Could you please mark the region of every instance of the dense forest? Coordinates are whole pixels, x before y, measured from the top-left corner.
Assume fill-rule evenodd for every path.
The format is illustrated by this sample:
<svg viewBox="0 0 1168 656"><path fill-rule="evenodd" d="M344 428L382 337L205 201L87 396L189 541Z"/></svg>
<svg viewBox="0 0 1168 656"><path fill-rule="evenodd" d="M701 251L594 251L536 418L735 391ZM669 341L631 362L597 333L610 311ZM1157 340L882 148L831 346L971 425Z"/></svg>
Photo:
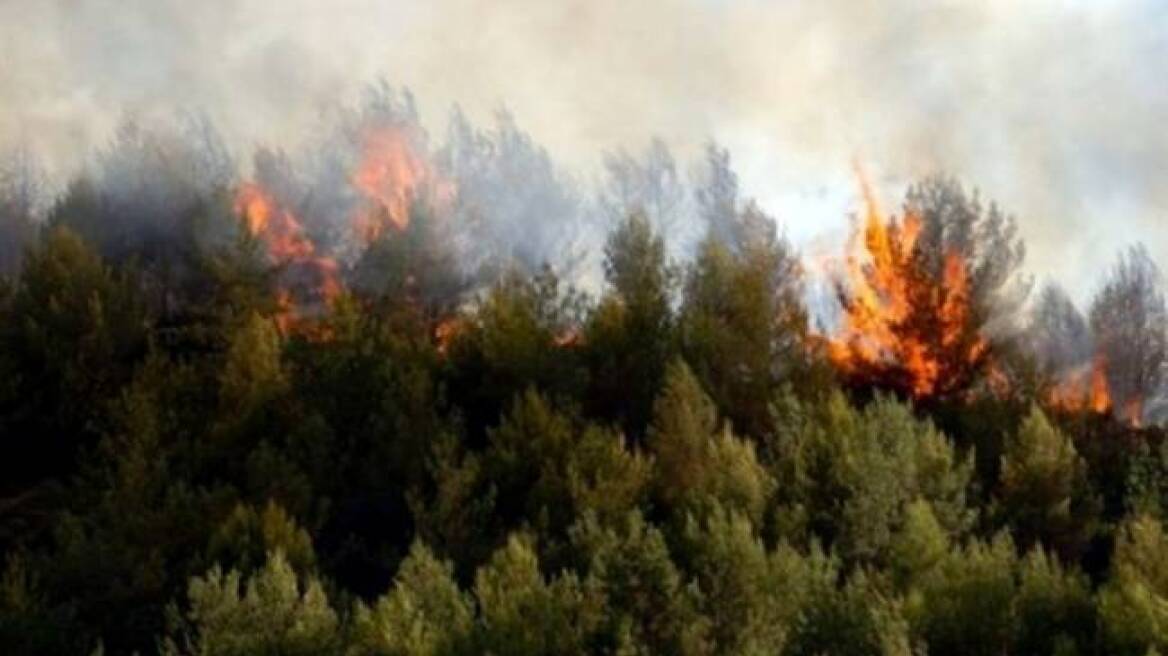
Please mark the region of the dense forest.
<svg viewBox="0 0 1168 656"><path fill-rule="evenodd" d="M1033 289L1014 218L951 177L931 177L911 186L895 215L884 215L866 184L852 239L826 274L799 256L772 218L741 194L726 151L711 145L691 180L662 145L608 156L599 192L585 195L507 116L480 130L455 111L444 143L430 142L408 96L382 87L336 117L304 154L261 148L245 176L208 122L193 119L174 129L127 125L67 184L48 194L28 155L13 156L0 181L0 651L6 654L671 654L1148 654L1168 651L1168 446L1163 429L1168 323L1160 271L1144 249L1134 245L1101 280L1085 313L1055 284ZM807 291L813 275L831 280L830 313Z"/></svg>

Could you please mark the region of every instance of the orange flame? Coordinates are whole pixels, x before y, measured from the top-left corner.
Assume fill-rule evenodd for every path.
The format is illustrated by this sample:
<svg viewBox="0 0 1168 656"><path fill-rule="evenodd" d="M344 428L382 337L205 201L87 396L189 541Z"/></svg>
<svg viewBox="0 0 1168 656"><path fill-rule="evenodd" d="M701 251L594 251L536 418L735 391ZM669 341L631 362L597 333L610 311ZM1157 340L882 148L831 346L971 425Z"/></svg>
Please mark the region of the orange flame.
<svg viewBox="0 0 1168 656"><path fill-rule="evenodd" d="M236 195L235 210L242 218L251 235L258 238L265 243L273 260L281 262L311 258L315 250L314 244L307 238L300 223L290 211L280 208L271 195L256 183L244 183Z"/></svg>
<svg viewBox="0 0 1168 656"><path fill-rule="evenodd" d="M1047 400L1050 405L1066 412L1082 412L1089 411L1099 414L1109 413L1113 407L1107 376L1107 360L1101 356L1096 356L1088 369L1084 367L1070 373L1047 392Z"/></svg>
<svg viewBox="0 0 1168 656"><path fill-rule="evenodd" d="M917 257L917 243L922 230L922 219L910 212L900 221L883 217L867 180L857 168L866 211L862 231L851 238L846 262L847 290L840 292L845 312L843 329L829 342L828 355L840 369L850 374L865 372L891 372L901 378L912 396L927 397L941 392L956 367L976 368L988 353L988 343L972 326L970 286L966 261L958 250L946 252L939 274L930 273Z"/></svg>
<svg viewBox="0 0 1168 656"><path fill-rule="evenodd" d="M359 159L350 177L351 184L365 198L362 207L351 217L353 233L365 243L373 242L391 228L398 231L408 228L412 204L420 199L436 205L450 201L454 194L454 185L436 175L409 132L398 126L367 129L363 134ZM263 244L271 261L280 267L283 286L278 292L279 322L284 331L295 326L304 334L310 327L299 321L306 314L305 309L330 304L344 289L337 261L332 256L322 254L294 213L280 202L269 190L254 182L245 182L236 193L234 208L250 234Z"/></svg>
<svg viewBox="0 0 1168 656"><path fill-rule="evenodd" d="M1114 414L1121 420L1134 427L1141 427L1143 418L1144 398L1137 396L1117 404L1108 379L1108 359L1100 353L1093 358L1089 371L1083 368L1073 371L1052 387L1047 394L1047 402L1056 409L1070 413L1076 413L1089 411L1098 414Z"/></svg>
<svg viewBox="0 0 1168 656"><path fill-rule="evenodd" d="M554 345L561 348L575 348L583 345L583 336L579 330L575 328L569 328L562 331L554 337Z"/></svg>
<svg viewBox="0 0 1168 656"><path fill-rule="evenodd" d="M1143 416L1144 412L1144 399L1141 397L1136 397L1124 403L1121 417L1134 427L1138 428L1142 427Z"/></svg>
<svg viewBox="0 0 1168 656"><path fill-rule="evenodd" d="M301 312L296 301L297 296L314 303L330 304L343 290L337 263L333 258L318 255L315 246L293 213L279 204L272 194L256 183L249 182L242 184L236 195L234 208L251 235L264 245L272 262L284 269L285 277L294 276L300 279L295 291L287 285L277 291L277 324L284 333L288 333L294 326Z"/></svg>
<svg viewBox="0 0 1168 656"><path fill-rule="evenodd" d="M363 138L361 159L352 177L352 183L370 202L353 220L356 235L367 243L376 240L390 227L400 231L409 226L411 205L426 194L432 203L445 201L453 195L453 184L439 178L416 148L407 131L394 127L367 130Z"/></svg>
<svg viewBox="0 0 1168 656"><path fill-rule="evenodd" d="M450 346L453 342L466 328L464 319L457 316L444 319L437 324L434 329L434 338L437 350L439 354L444 355L448 353Z"/></svg>

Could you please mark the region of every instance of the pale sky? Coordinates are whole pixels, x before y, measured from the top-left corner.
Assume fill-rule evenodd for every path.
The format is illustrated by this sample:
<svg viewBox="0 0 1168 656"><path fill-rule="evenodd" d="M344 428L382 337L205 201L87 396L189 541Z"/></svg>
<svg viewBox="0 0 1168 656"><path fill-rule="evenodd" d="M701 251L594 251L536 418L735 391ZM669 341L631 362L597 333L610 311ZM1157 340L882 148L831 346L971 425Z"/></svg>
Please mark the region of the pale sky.
<svg viewBox="0 0 1168 656"><path fill-rule="evenodd" d="M258 143L294 144L317 125L319 112L379 77L414 90L425 120L439 130L453 102L479 120L503 106L558 160L582 179L595 175L604 152L625 146L635 151L659 135L686 161L710 138L729 146L746 191L760 199L798 244L811 251L836 242L857 199L850 163L856 157L872 172L887 206L895 207L906 182L930 171L951 172L1018 217L1033 273L1062 280L1081 300L1092 291L1120 247L1140 239L1168 269L1168 2L881 1L733 2L726 0L428 0L391 2L368 0L0 0L0 146L24 142L60 172L71 170L128 114L149 116L191 107L208 113L242 154Z"/></svg>

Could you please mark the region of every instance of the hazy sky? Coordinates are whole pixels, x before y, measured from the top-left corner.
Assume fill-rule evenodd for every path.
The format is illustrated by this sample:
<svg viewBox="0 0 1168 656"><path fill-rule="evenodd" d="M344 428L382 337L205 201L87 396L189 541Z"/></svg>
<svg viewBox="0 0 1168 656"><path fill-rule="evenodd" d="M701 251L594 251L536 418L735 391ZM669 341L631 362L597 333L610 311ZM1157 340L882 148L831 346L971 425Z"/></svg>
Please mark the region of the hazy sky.
<svg viewBox="0 0 1168 656"><path fill-rule="evenodd" d="M480 120L502 105L559 160L583 177L594 174L603 152L624 146L637 150L653 135L662 137L685 159L711 137L729 146L744 183L807 250L835 241L857 199L850 163L856 157L873 173L889 206L894 206L906 181L929 171L948 170L1016 214L1029 245L1032 270L1064 280L1081 297L1090 292L1121 246L1141 239L1168 269L1168 2L881 1L733 2L726 0L420 0L416 2L361 0L0 0L0 144L28 143L61 172L75 165L126 113L147 116L193 107L208 113L242 152L258 142L293 143L313 128L320 110L378 77L412 88L427 121L439 128L454 101Z"/></svg>

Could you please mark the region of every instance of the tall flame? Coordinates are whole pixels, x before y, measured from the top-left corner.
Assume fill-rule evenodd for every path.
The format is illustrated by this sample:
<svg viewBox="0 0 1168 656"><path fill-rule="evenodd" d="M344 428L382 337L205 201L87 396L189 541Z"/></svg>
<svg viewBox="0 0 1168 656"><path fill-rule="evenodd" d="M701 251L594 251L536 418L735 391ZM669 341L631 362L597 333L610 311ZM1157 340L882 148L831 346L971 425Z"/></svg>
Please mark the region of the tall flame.
<svg viewBox="0 0 1168 656"><path fill-rule="evenodd" d="M268 252L276 262L285 262L310 259L316 255L316 246L305 232L303 227L292 212L280 206L268 191L254 182L245 182L240 188L235 198L235 211L243 220L252 236L260 239L268 248Z"/></svg>
<svg viewBox="0 0 1168 656"><path fill-rule="evenodd" d="M412 132L402 126L382 126L362 131L357 161L349 176L350 183L361 198L360 206L347 217L353 235L366 245L389 231L402 231L408 227L412 205L420 200L437 207L453 198L454 186L434 172ZM280 267L281 288L277 296L280 309L279 322L286 329L322 305L328 306L344 289L337 261L315 244L297 216L268 189L254 181L241 184L236 194L234 208L247 230L263 244L272 263ZM307 328L302 322L298 327Z"/></svg>
<svg viewBox="0 0 1168 656"><path fill-rule="evenodd" d="M319 255L316 246L292 211L282 206L270 192L254 182L248 182L241 185L236 195L234 209L251 235L263 244L271 261L282 268L286 284L277 293L278 312L277 323L285 333L292 329L299 312L297 300L313 304L330 304L343 290L337 264L333 258Z"/></svg>
<svg viewBox="0 0 1168 656"><path fill-rule="evenodd" d="M453 195L453 185L437 175L415 145L414 141L406 130L394 126L367 130L363 135L360 160L351 180L354 187L364 195L369 202L353 219L356 235L367 243L376 240L388 229L405 230L409 224L411 207L416 200L425 200L434 203L444 202Z"/></svg>
<svg viewBox="0 0 1168 656"><path fill-rule="evenodd" d="M961 252L952 249L945 253L939 273L930 272L917 254L922 227L921 217L909 212L901 221L886 219L880 211L869 183L857 168L866 212L861 230L851 238L846 263L846 284L839 284L845 314L842 329L829 343L828 355L846 373L894 372L914 397L937 395L949 384L948 379L958 367L976 368L988 350L988 342L971 326L971 297L967 264Z"/></svg>

